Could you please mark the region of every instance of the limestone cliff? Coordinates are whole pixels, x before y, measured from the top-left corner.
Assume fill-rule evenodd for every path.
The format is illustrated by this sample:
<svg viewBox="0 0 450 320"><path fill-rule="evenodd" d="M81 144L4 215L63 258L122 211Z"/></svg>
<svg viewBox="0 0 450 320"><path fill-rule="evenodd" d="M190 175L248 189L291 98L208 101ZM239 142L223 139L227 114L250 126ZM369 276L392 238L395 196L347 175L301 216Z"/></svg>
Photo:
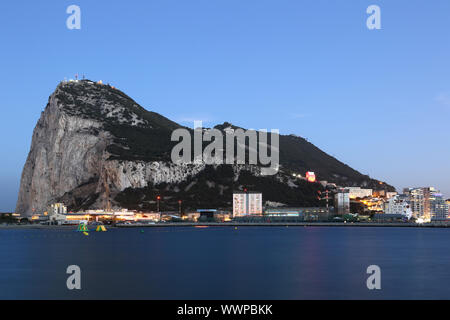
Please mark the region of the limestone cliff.
<svg viewBox="0 0 450 320"><path fill-rule="evenodd" d="M62 82L50 97L48 103L33 132L31 148L23 170L16 212L27 215L37 212L43 212L50 203L63 200L70 208L103 208L108 205L115 206L113 199L116 194L127 188L142 188L154 183L176 183L185 180L188 176L197 174L203 167L202 165L191 165L179 166L166 161L132 161L112 158L112 154L106 148L113 146L126 150L127 146L114 143L116 138L106 127L113 125L141 129L155 128L151 124L152 119L147 119L138 114L144 112L137 104L121 92L109 86L86 81Z"/></svg>

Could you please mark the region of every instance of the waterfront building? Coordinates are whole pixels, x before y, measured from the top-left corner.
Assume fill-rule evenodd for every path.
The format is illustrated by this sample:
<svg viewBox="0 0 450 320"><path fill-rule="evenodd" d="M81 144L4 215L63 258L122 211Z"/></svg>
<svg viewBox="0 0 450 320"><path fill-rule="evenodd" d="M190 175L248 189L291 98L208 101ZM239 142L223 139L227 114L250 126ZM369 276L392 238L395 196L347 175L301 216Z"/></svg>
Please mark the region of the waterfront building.
<svg viewBox="0 0 450 320"><path fill-rule="evenodd" d="M350 212L350 205L349 190L347 189L339 189L335 196L334 203L335 201L335 210L336 214L341 215L349 214Z"/></svg>
<svg viewBox="0 0 450 320"><path fill-rule="evenodd" d="M200 213L196 212L189 212L184 214L183 219L186 220L196 222L198 221L200 217Z"/></svg>
<svg viewBox="0 0 450 320"><path fill-rule="evenodd" d="M410 206L406 198L398 195L394 197L387 200L384 205L384 213L388 215L403 215L403 216L408 218L409 220L412 216L412 211Z"/></svg>
<svg viewBox="0 0 450 320"><path fill-rule="evenodd" d="M260 215L263 213L262 202L262 193L258 192L233 192L233 217L251 215Z"/></svg>
<svg viewBox="0 0 450 320"><path fill-rule="evenodd" d="M155 213L151 213L152 217L145 217L151 214L138 214L132 211L128 211L127 209L123 209L119 211L115 211L103 210L99 210L88 210L84 212L71 213L65 214L66 219L68 222L79 221L89 221L93 220L98 221L106 220L113 221L137 221L137 219L142 220L155 220L158 215Z"/></svg>
<svg viewBox="0 0 450 320"><path fill-rule="evenodd" d="M50 224L62 225L63 224L67 221L67 219L66 215L62 214L54 214L50 216L49 217Z"/></svg>
<svg viewBox="0 0 450 320"><path fill-rule="evenodd" d="M207 219L212 220L220 222L231 221L231 213L228 211L219 210L215 209L197 209L197 213L199 214L198 220Z"/></svg>
<svg viewBox="0 0 450 320"><path fill-rule="evenodd" d="M450 199L447 199L446 202L447 207L448 219L450 219Z"/></svg>
<svg viewBox="0 0 450 320"><path fill-rule="evenodd" d="M413 215L414 218L420 218L425 220L426 219L425 214L425 196L426 198L425 192L425 188L410 188L408 191L410 205Z"/></svg>
<svg viewBox="0 0 450 320"><path fill-rule="evenodd" d="M430 221L434 216L434 219L442 219L443 213L445 202L442 196L436 188L432 187L422 187L420 188L409 188L408 192L409 196L409 201L414 217L422 219L424 221Z"/></svg>
<svg viewBox="0 0 450 320"><path fill-rule="evenodd" d="M399 222L404 221L408 218L405 215L401 214L389 214L377 213L372 216L372 220L379 222Z"/></svg>
<svg viewBox="0 0 450 320"><path fill-rule="evenodd" d="M21 218L20 214L12 213L0 213L0 220L11 221L19 221Z"/></svg>
<svg viewBox="0 0 450 320"><path fill-rule="evenodd" d="M264 215L271 218L291 218L289 217L301 218L301 220L323 220L328 219L328 211L326 207L266 207L264 211Z"/></svg>
<svg viewBox="0 0 450 320"><path fill-rule="evenodd" d="M436 221L440 221L447 220L449 215L448 209L448 205L440 192L432 192L429 199L430 203L430 212L431 220Z"/></svg>
<svg viewBox="0 0 450 320"><path fill-rule="evenodd" d="M54 203L48 207L47 214L51 216L51 215L62 214L67 214L67 207L62 203Z"/></svg>
<svg viewBox="0 0 450 320"><path fill-rule="evenodd" d="M364 198L372 196L373 190L371 189L364 189L360 187L349 187L347 188L349 191L349 198L352 199L360 198Z"/></svg>
<svg viewBox="0 0 450 320"><path fill-rule="evenodd" d="M66 217L67 213L67 207L62 203L55 203L48 206L47 211L42 214L44 215L36 215L32 217L32 221L38 221L43 224L55 224L60 225L64 223L67 219Z"/></svg>
<svg viewBox="0 0 450 320"><path fill-rule="evenodd" d="M135 213L134 217L136 222L157 222L161 220L161 213L151 212L149 213Z"/></svg>

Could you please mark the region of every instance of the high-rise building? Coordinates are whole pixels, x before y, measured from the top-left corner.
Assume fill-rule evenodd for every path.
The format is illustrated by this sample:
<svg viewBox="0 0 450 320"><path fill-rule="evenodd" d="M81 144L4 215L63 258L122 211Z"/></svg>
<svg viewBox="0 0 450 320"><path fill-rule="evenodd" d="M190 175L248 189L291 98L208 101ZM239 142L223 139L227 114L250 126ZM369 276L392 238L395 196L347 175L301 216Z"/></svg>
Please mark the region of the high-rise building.
<svg viewBox="0 0 450 320"><path fill-rule="evenodd" d="M335 213L339 215L343 215L351 213L350 212L350 203L349 190L347 189L339 189L337 193L335 195Z"/></svg>
<svg viewBox="0 0 450 320"><path fill-rule="evenodd" d="M446 211L446 204L444 199L442 195L438 190L433 187L427 187L423 188L409 188L409 201L413 214L413 218L420 218L425 221L436 220L442 220L447 215L448 217L448 210Z"/></svg>
<svg viewBox="0 0 450 320"><path fill-rule="evenodd" d="M233 197L233 217L239 216L254 215L260 215L263 213L262 202L262 193L256 192L234 192Z"/></svg>
<svg viewBox="0 0 450 320"><path fill-rule="evenodd" d="M432 192L430 195L430 212L431 220L438 221L447 220L449 214L448 209L448 205L440 192Z"/></svg>
<svg viewBox="0 0 450 320"><path fill-rule="evenodd" d="M408 190L409 200L409 201L413 215L414 218L423 218L425 214L425 193L424 188L411 188Z"/></svg>
<svg viewBox="0 0 450 320"><path fill-rule="evenodd" d="M446 202L448 215L448 219L450 219L450 199L447 199Z"/></svg>

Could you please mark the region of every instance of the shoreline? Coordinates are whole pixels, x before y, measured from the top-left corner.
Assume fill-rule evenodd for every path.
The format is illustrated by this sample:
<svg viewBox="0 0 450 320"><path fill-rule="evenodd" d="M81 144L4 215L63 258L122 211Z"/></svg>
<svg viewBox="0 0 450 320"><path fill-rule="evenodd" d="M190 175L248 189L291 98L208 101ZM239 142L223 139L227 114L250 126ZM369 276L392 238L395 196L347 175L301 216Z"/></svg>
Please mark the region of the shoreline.
<svg viewBox="0 0 450 320"><path fill-rule="evenodd" d="M450 223L431 223L427 224L405 223L366 223L362 222L354 223L330 222L287 222L283 223L279 222L263 223L238 223L228 222L226 223L171 223L149 224L116 225L117 228L144 228L148 227L152 228L165 227L391 227L414 228L450 228Z"/></svg>
<svg viewBox="0 0 450 320"><path fill-rule="evenodd" d="M232 223L234 222L220 223L211 222L203 223L186 223L181 222L177 223L166 223L144 224L133 224L106 225L106 229L117 228L157 228L180 227L262 227L342 227L359 227L390 228L450 228L450 223L429 223L425 224L407 223L389 223L357 222L352 223L332 222L287 222L283 223L279 222L263 223ZM72 230L76 228L76 225L65 226L57 225L0 225L0 230L53 230Z"/></svg>

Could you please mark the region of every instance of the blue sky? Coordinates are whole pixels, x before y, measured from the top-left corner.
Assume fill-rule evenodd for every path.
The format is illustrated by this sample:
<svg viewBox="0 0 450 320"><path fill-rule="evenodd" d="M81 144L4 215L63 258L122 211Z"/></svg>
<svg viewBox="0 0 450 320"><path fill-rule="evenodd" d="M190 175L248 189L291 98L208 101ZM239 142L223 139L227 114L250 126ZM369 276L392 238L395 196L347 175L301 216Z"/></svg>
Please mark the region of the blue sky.
<svg viewBox="0 0 450 320"><path fill-rule="evenodd" d="M0 211L14 210L21 172L30 146L32 131L50 95L60 80L84 73L88 78L110 82L128 94L144 107L187 125L192 125L191 120L203 120L208 127L226 121L248 128L280 129L281 134L299 134L325 151L365 174L387 181L399 188L407 186L436 186L450 197L450 128L450 58L450 0L422 1L341 0L337 1L264 0L116 1L61 0L30 1L1 1L0 9L1 48L0 52L1 90L0 140L2 153L0 165ZM371 3L381 7L382 30L368 30L366 26L366 9ZM73 4L80 6L82 14L81 30L67 30L66 25L66 8Z"/></svg>

